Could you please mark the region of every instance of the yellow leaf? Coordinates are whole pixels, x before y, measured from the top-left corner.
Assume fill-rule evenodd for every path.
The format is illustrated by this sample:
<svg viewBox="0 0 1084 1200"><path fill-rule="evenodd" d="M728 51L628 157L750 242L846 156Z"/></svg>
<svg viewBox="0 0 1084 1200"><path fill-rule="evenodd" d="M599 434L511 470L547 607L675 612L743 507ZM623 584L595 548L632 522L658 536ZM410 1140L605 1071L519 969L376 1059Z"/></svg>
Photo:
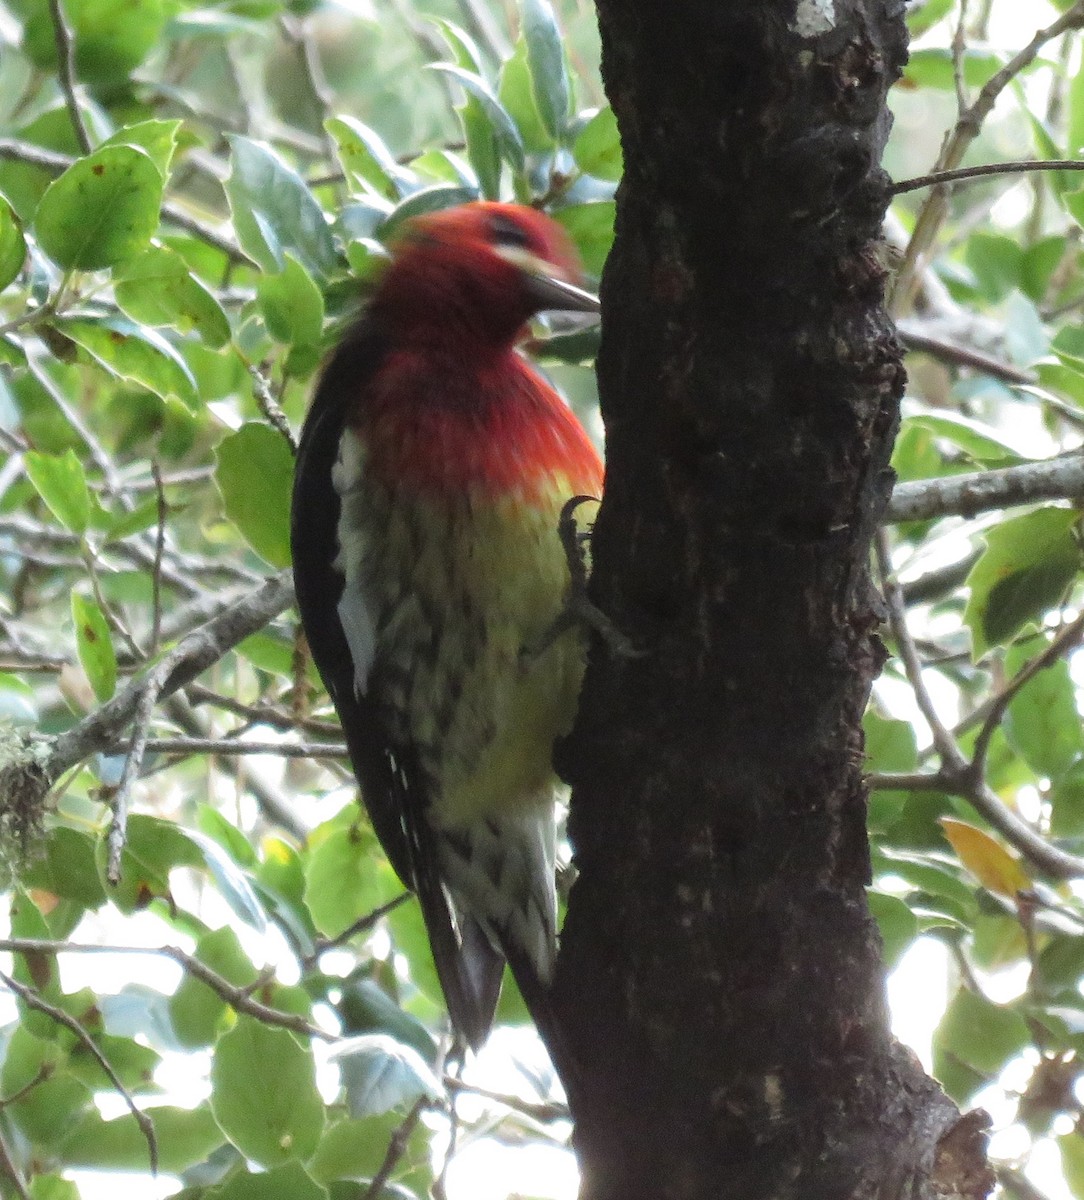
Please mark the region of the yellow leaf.
<svg viewBox="0 0 1084 1200"><path fill-rule="evenodd" d="M941 818L940 822L947 838L964 866L988 890L1012 899L1020 892L1031 888L1032 881L1018 860L1014 857L997 841L983 830L964 822L949 818Z"/></svg>

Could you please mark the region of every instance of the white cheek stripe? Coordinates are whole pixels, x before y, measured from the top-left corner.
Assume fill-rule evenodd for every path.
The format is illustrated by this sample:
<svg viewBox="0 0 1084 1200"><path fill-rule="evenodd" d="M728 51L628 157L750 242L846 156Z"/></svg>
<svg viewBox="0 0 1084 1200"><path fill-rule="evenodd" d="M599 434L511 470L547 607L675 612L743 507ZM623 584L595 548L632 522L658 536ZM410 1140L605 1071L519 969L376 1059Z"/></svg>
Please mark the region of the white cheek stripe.
<svg viewBox="0 0 1084 1200"><path fill-rule="evenodd" d="M345 429L340 440L339 456L332 473L333 485L340 498L340 513L337 530L339 552L333 565L344 577L344 587L337 609L352 659L355 692L359 697L366 691L376 649L376 633L373 617L366 603L363 586L363 570L368 541L364 532L365 498L362 489L366 454L364 446L351 430Z"/></svg>

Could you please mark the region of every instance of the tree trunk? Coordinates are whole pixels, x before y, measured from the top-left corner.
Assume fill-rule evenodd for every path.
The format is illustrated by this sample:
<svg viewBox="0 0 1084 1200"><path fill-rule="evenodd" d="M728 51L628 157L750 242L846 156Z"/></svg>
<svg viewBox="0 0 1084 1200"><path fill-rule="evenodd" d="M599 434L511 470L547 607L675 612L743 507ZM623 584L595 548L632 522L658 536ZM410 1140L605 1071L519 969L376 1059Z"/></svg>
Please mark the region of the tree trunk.
<svg viewBox="0 0 1084 1200"><path fill-rule="evenodd" d="M871 539L891 488L889 458L904 379L899 346L883 310L878 241L888 182L878 163L890 122L884 99L905 58L904 4L895 0L799 0L730 0L598 0L606 83L622 132L626 172L619 196L617 240L603 279L604 331L598 374L607 429L607 490L593 540L593 598L643 653L623 658L596 643L576 727L558 758L574 789L570 830L581 875L572 894L558 970L556 1005L579 1078L571 1089L585 1200L685 1198L856 1200L984 1196L990 1186L979 1119L964 1119L889 1034L877 933L864 898L869 875L860 719L884 653L875 633L881 609L867 572Z"/></svg>

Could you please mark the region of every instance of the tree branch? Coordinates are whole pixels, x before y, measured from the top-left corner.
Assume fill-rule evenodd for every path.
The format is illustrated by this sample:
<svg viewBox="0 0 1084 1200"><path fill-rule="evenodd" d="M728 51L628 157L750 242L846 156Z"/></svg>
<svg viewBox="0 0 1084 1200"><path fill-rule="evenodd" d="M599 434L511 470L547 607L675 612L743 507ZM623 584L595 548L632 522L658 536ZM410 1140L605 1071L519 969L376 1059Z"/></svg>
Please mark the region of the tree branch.
<svg viewBox="0 0 1084 1200"><path fill-rule="evenodd" d="M899 195L925 188L992 176L1041 172L1072 171L1084 171L1084 160L1050 159L1046 160L1021 160L938 171L894 183L891 189L892 195Z"/></svg>
<svg viewBox="0 0 1084 1200"><path fill-rule="evenodd" d="M1047 499L1078 499L1084 496L1084 458L1078 453L1046 461L968 474L898 484L894 490L885 517L887 524L953 515L969 517L985 511Z"/></svg>
<svg viewBox="0 0 1084 1200"><path fill-rule="evenodd" d="M169 946L154 947L56 942L46 939L8 938L0 940L0 951L14 953L40 953L54 956L67 953L104 953L158 955L171 959L190 975L206 985L236 1012L251 1016L266 1024L329 1042L339 1041L339 1036L323 1030L296 1014L275 1009L254 1000L245 988L234 985L198 959L177 947Z"/></svg>
<svg viewBox="0 0 1084 1200"><path fill-rule="evenodd" d="M153 1121L135 1102L132 1096L82 1024L68 1013L44 1000L31 988L0 971L0 982L31 1007L45 1014L52 1020L70 1030L99 1065L132 1114L147 1143L151 1174L157 1175L159 1152Z"/></svg>
<svg viewBox="0 0 1084 1200"><path fill-rule="evenodd" d="M1049 26L1036 32L1032 40L986 83L972 105L961 113L935 164L934 174L958 168L966 151L977 136L1000 94L1018 74L1033 62L1044 45L1063 33L1084 23L1084 0L1078 1ZM934 187L922 206L892 287L891 306L894 314L899 315L909 307L916 287L918 276L935 241L948 209L948 187L943 183Z"/></svg>

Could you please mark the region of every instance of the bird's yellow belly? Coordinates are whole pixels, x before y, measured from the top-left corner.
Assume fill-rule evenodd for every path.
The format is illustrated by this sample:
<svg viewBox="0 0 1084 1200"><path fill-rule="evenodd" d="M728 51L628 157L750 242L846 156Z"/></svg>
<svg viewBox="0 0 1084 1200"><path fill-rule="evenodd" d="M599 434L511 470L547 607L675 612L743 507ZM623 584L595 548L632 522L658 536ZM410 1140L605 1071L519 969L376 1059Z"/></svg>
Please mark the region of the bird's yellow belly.
<svg viewBox="0 0 1084 1200"><path fill-rule="evenodd" d="M364 598L372 624L374 650L366 687L393 742L412 750L425 777L430 800L429 820L441 826L465 826L488 815L549 803L553 792L553 741L571 726L582 675L584 644L579 630L567 631L539 650L565 599L570 574L557 530L561 507L571 490L559 480L543 496L405 495L377 481L362 479L343 496L344 518L356 532L342 541L347 586Z"/></svg>

